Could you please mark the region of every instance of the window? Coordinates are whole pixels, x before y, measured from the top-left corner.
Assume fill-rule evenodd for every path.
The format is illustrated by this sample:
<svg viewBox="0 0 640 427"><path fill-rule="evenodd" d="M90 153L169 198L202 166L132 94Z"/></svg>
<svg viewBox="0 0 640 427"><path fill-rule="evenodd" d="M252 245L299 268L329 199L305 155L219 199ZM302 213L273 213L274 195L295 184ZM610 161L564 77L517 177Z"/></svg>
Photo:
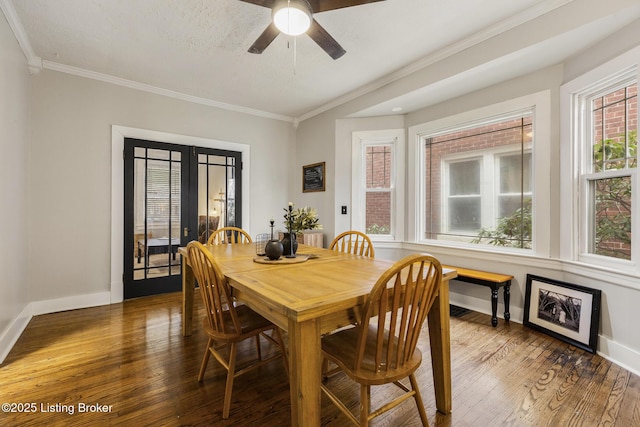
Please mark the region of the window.
<svg viewBox="0 0 640 427"><path fill-rule="evenodd" d="M352 137L353 173L351 228L365 232L374 240L402 240L402 235L404 208L403 178L399 177L400 165L404 156L403 151L404 133L402 129L378 131L354 132Z"/></svg>
<svg viewBox="0 0 640 427"><path fill-rule="evenodd" d="M570 81L561 87L562 141L561 161L565 168L562 172L561 215L561 258L637 275L640 267L640 246L637 217L640 207L637 191L639 183L637 167L638 103L638 63L640 48L635 48Z"/></svg>
<svg viewBox="0 0 640 427"><path fill-rule="evenodd" d="M583 133L580 143L584 160L584 169L581 174L581 186L586 208L582 218L587 230L581 243L582 248L585 253L628 260L632 259L632 199L637 163L637 84L634 72L631 78L624 79L601 86L579 97L582 109L588 113L583 115Z"/></svg>
<svg viewBox="0 0 640 427"><path fill-rule="evenodd" d="M181 152L140 147L135 147L134 153L135 183L134 197L137 202L134 207L135 229L137 233L147 233L151 231L157 237L168 237L170 232L173 237L179 235L181 217L180 213L181 207Z"/></svg>
<svg viewBox="0 0 640 427"><path fill-rule="evenodd" d="M147 194L146 202L147 206L147 218L149 223L156 224L167 224L170 220L179 221L180 215L180 166L169 169L165 164L157 164L150 160L147 170L146 188Z"/></svg>
<svg viewBox="0 0 640 427"><path fill-rule="evenodd" d="M424 184L424 239L528 249L532 247L531 213L532 199L532 166L533 112L529 110L468 124L459 125L431 134L424 134L421 139L422 163L421 180Z"/></svg>
<svg viewBox="0 0 640 427"><path fill-rule="evenodd" d="M365 229L366 234L371 234L388 235L391 229L392 195L392 177L393 171L392 169L393 145L389 143L377 144L364 143L364 147L366 176L365 191L366 196L365 221Z"/></svg>

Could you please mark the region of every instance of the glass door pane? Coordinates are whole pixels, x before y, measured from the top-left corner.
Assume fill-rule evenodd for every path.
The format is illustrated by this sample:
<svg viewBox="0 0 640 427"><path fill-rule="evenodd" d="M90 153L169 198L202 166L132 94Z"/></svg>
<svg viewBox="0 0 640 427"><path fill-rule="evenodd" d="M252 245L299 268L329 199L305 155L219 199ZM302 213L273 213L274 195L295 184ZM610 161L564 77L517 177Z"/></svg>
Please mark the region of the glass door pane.
<svg viewBox="0 0 640 427"><path fill-rule="evenodd" d="M135 249L134 280L139 280L156 277L162 277L180 274L179 259L176 254L180 243L181 205L181 152L136 147L134 162L134 243Z"/></svg>
<svg viewBox="0 0 640 427"><path fill-rule="evenodd" d="M198 154L198 240L202 243L206 243L212 232L220 228L230 226L238 227L242 225L237 221L238 215L236 176L236 166L238 153L227 153L219 151L220 155L214 155L203 153Z"/></svg>

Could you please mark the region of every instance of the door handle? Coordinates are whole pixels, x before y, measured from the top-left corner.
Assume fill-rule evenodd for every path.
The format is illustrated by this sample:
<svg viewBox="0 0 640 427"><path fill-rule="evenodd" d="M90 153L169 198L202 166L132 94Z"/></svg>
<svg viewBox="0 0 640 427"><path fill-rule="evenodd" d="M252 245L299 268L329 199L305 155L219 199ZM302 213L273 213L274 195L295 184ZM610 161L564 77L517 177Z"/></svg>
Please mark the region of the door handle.
<svg viewBox="0 0 640 427"><path fill-rule="evenodd" d="M184 237L188 237L189 235L190 229L188 227L184 227L183 232Z"/></svg>

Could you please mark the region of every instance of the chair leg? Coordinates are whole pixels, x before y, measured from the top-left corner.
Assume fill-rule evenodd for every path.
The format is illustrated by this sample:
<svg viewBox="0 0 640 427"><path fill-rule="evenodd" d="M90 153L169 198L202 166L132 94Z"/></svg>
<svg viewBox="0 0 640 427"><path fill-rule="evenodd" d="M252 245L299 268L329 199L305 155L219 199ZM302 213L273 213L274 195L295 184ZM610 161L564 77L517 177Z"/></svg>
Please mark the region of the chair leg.
<svg viewBox="0 0 640 427"><path fill-rule="evenodd" d="M209 338L205 352L202 362L200 371L198 376L198 380L199 382L203 381L204 376L211 352L210 351L210 347L214 344L213 339Z"/></svg>
<svg viewBox="0 0 640 427"><path fill-rule="evenodd" d="M368 426L369 421L370 403L370 386L366 385L361 385L360 408L360 426Z"/></svg>
<svg viewBox="0 0 640 427"><path fill-rule="evenodd" d="M328 373L327 375L329 363L328 359L324 358L323 357L322 366L322 381L328 381Z"/></svg>
<svg viewBox="0 0 640 427"><path fill-rule="evenodd" d="M417 407L422 423L424 427L428 427L428 421L426 413L424 406L414 374L409 374L409 378L413 391L415 392L414 397Z"/></svg>
<svg viewBox="0 0 640 427"><path fill-rule="evenodd" d="M274 333L276 334L276 338L279 344L285 369L288 377L289 375L289 362L287 353L287 349L284 343L284 342L280 328L276 327L275 329L274 327Z"/></svg>
<svg viewBox="0 0 640 427"><path fill-rule="evenodd" d="M262 360L261 348L260 343L260 334L256 334L255 338L256 344L256 349L258 357L258 360Z"/></svg>
<svg viewBox="0 0 640 427"><path fill-rule="evenodd" d="M236 343L232 342L230 348L229 361L229 365L227 375L223 408L223 419L228 419L230 410L232 391L235 374L236 354Z"/></svg>

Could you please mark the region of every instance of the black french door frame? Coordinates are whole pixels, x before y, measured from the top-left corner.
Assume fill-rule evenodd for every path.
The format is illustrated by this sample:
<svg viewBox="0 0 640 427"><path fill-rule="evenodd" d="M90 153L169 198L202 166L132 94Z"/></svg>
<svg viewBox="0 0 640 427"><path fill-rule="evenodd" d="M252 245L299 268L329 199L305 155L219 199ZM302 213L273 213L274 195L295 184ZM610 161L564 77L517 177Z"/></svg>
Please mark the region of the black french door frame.
<svg viewBox="0 0 640 427"><path fill-rule="evenodd" d="M225 167L225 225L229 216L228 203L229 190L233 190L233 210L234 226L242 227L242 153L234 151L167 143L125 137L124 146L124 249L123 282L125 299L171 292L181 291L181 268L178 254L176 262L171 260L178 248L172 243L179 238L179 246L186 246L190 240L198 240L198 181L199 168L203 165L215 167ZM151 277L147 276L148 250L144 254L144 263L141 267L140 248L137 254L135 246L140 247L135 238L135 220L134 216L135 194L135 159L145 162L145 175L147 171L147 157L136 156L136 148L147 150L157 150L180 154L180 223L177 231L171 231L172 225L171 213L169 213L169 225L168 246L161 249L167 251L168 275L160 277ZM225 164L210 164L201 160L213 157L226 158ZM149 248L146 212L144 212L144 247ZM230 189L228 177L230 172L233 177L234 188ZM172 155L169 154L169 171L172 166ZM144 278L134 277L135 269L138 276L143 272ZM173 175L169 172L169 181ZM145 182L145 197L147 190Z"/></svg>

